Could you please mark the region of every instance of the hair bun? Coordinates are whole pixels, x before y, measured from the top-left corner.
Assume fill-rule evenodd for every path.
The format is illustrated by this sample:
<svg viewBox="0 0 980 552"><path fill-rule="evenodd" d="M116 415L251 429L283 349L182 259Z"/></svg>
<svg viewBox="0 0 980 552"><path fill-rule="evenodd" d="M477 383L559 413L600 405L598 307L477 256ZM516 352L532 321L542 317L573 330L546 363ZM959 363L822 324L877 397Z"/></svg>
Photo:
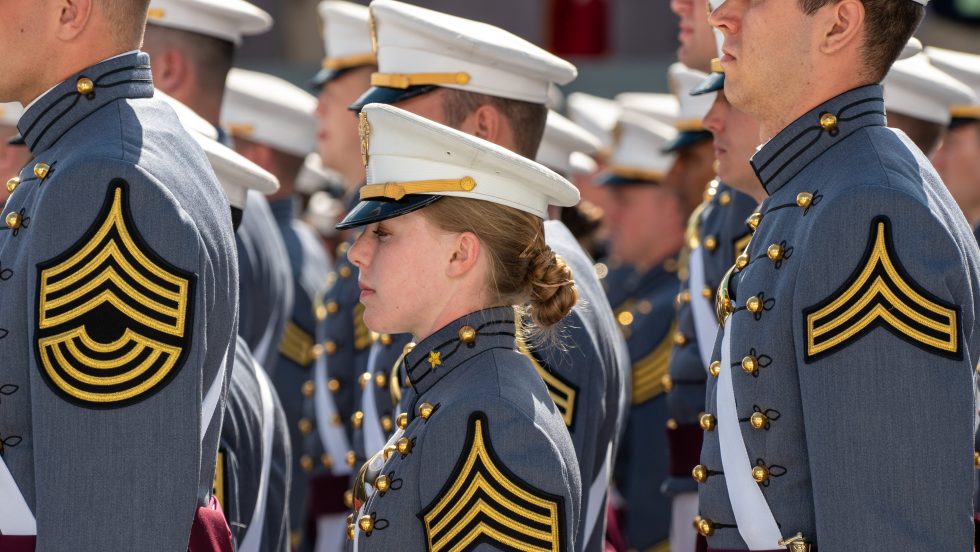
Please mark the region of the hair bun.
<svg viewBox="0 0 980 552"><path fill-rule="evenodd" d="M528 268L528 288L532 319L535 325L541 328L548 328L558 323L571 311L578 299L578 293L574 282L571 268L546 244L533 255Z"/></svg>

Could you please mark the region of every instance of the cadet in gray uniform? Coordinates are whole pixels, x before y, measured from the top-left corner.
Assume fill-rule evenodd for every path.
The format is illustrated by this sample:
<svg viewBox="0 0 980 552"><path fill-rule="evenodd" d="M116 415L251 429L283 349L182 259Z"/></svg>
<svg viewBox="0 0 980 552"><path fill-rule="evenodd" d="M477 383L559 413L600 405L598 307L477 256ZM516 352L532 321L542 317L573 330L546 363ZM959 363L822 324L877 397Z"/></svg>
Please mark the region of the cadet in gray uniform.
<svg viewBox="0 0 980 552"><path fill-rule="evenodd" d="M391 0L377 0L370 4L378 47L379 71L371 78L375 86L351 107L356 111L369 102L390 103L506 147L530 159L535 157L548 114L545 105L549 84L565 84L575 77L577 71L567 62L502 29ZM628 364L628 353L589 259L572 235L558 220L545 226L545 240L575 271L576 283L583 299L557 330L567 349L544 342L531 341L532 358L561 414L575 444L583 489L580 533L577 538L587 550L602 550L603 533L600 519L604 517L606 492L621 415L619 400ZM408 412L415 393L402 394L401 412ZM410 43L420 39L427 56L420 56Z"/></svg>
<svg viewBox="0 0 980 552"><path fill-rule="evenodd" d="M365 319L380 331L410 331L419 341L404 360L412 391L389 444L367 462L354 483L356 513L350 516L348 550L391 550L397 547L432 550L476 548L575 550L581 484L573 446L560 412L529 359L518 351L515 322L521 319L506 301L530 302L530 316L545 330L567 314L577 299L571 271L544 242L542 219L549 205L570 206L579 200L574 186L546 168L498 146L390 106L370 104L360 113L369 179L360 194L362 201L338 227L367 226L348 254L360 269ZM429 266L417 268L396 261L404 254L428 255ZM405 296L402 287L407 285L416 292Z"/></svg>
<svg viewBox="0 0 980 552"><path fill-rule="evenodd" d="M31 159L30 151L23 144L16 127L17 122L23 113L23 107L17 102L0 103L0 175L15 174L28 164ZM11 192L5 187L0 187L0 207L4 203Z"/></svg>
<svg viewBox="0 0 980 552"><path fill-rule="evenodd" d="M216 550L231 546L226 522L210 496L225 390L235 347L237 280L231 221L225 199L200 147L186 134L171 109L155 98L148 55L133 50L141 41L145 4L134 2L109 16L105 2L94 2L88 12L33 6L29 12L5 11L4 25L48 25L34 36L31 49L4 44L4 59L26 66L44 63L36 56L54 54L66 80L53 82L45 72L9 72L0 88L0 101L16 100L29 106L17 126L36 161L6 183L12 194L4 207L0 246L0 329L0 386L3 390L0 429L3 453L0 463L0 549L102 551L146 547L163 550Z"/></svg>
<svg viewBox="0 0 980 552"><path fill-rule="evenodd" d="M236 46L240 44L243 36L265 32L273 25L270 15L244 0L229 0L218 3L205 0L151 0L144 49L158 62L154 67L154 79L159 88L191 108L218 128L221 142L229 146L239 128L219 128L221 103L227 74L232 64ZM293 305L293 284L284 243L266 200L261 194L251 192L236 239L239 260L240 288L239 335L245 338L256 358L271 376L275 375L278 351Z"/></svg>
<svg viewBox="0 0 980 552"><path fill-rule="evenodd" d="M731 103L759 120L763 136L774 136L752 157L752 165L768 195L754 219L759 222L745 254L719 286L717 308L723 320L708 391L707 410L713 423L707 424L701 461L692 474L700 484L700 517L696 521L711 550L970 550L973 540L972 463L975 412L973 378L980 348L976 317L980 287L980 256L964 218L927 160L903 133L886 128L881 86L877 84L901 50L924 13L921 3L888 3L889 19L877 12L839 28L842 4L828 3L808 15L794 4L769 17L767 24L780 30L773 35L739 23L757 17L762 5L728 1L712 13L709 20L725 33L725 93ZM795 44L812 44L833 34L834 46L802 51ZM876 44L882 56L867 60L862 42L865 36ZM791 71L802 66L811 68L803 85ZM784 80L777 92L759 71ZM916 419L915 412L930 412L928 421ZM853 67L846 60L859 60L868 67ZM743 48L762 57L743 57ZM799 114L800 106L817 105Z"/></svg>

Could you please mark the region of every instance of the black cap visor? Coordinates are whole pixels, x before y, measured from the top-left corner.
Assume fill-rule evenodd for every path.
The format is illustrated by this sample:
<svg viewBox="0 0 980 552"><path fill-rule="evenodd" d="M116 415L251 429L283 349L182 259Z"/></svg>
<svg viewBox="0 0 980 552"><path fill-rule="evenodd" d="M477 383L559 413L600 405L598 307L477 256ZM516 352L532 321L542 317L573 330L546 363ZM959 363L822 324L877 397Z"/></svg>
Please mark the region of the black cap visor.
<svg viewBox="0 0 980 552"><path fill-rule="evenodd" d="M704 140L711 139L713 135L708 131L687 131L681 132L661 150L665 153L673 153L683 148L694 144Z"/></svg>
<svg viewBox="0 0 980 552"><path fill-rule="evenodd" d="M698 85L690 92L691 97L719 91L724 88L725 78L725 73L711 73Z"/></svg>
<svg viewBox="0 0 980 552"><path fill-rule="evenodd" d="M421 85L419 86L411 86L404 89L384 87L373 87L368 90L347 109L358 114L364 106L373 103L379 103L391 105L413 98L432 91L439 87L436 85Z"/></svg>
<svg viewBox="0 0 980 552"><path fill-rule="evenodd" d="M393 218L413 212L431 204L444 196L438 195L408 195L400 200L379 199L365 200L360 201L335 228L341 230L354 228Z"/></svg>

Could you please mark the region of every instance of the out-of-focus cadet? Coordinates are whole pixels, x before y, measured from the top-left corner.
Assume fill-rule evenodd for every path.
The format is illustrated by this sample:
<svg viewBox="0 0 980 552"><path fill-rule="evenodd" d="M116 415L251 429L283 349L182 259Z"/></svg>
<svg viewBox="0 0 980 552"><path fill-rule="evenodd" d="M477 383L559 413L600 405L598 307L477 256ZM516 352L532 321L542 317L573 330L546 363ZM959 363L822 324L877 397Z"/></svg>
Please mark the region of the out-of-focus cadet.
<svg viewBox="0 0 980 552"><path fill-rule="evenodd" d="M345 193L339 172L323 166L320 155L315 152L307 154L296 180L295 189L301 201L301 213L305 213L310 197L318 191L323 191L335 197L342 197Z"/></svg>
<svg viewBox="0 0 980 552"><path fill-rule="evenodd" d="M241 337L237 336L234 364L229 385L215 471L214 488L232 532L232 541L238 551L269 551L286 552L289 548L288 488L291 475L290 461L291 453L288 429L282 405L265 371L253 358L248 346ZM218 142L217 129L186 106L158 90L154 95L170 103L183 126L202 146L223 190L232 212L244 210L249 189L264 194L275 192L280 184L274 176ZM233 216L232 221L240 221L241 217Z"/></svg>
<svg viewBox="0 0 980 552"><path fill-rule="evenodd" d="M700 484L700 516L695 520L710 550L970 550L973 540L974 370L980 350L977 328L980 255L965 219L924 155L902 132L886 128L881 82L922 18L925 0L811 2L810 11L795 2L776 4L726 1L708 17L724 34L725 95L731 104L755 118L766 141L750 161L768 196L751 219L755 230L746 251L718 287L716 307L723 324L711 365L701 461L691 474ZM928 422L908 414L929 411Z"/></svg>
<svg viewBox="0 0 980 552"><path fill-rule="evenodd" d="M715 39L712 29L706 17L705 2L701 0L671 0L670 5L671 10L680 18L678 22L678 34L679 46L677 52L678 61L690 68L703 72L714 71L710 63L716 52Z"/></svg>
<svg viewBox="0 0 980 552"><path fill-rule="evenodd" d="M931 156L942 142L951 121L951 110L953 106L977 103L975 95L971 89L948 74L932 65L927 55L920 51L910 57L896 61L883 81L885 106L888 126L902 130L926 156ZM921 46L916 39L912 39L915 48L921 51Z"/></svg>
<svg viewBox="0 0 980 552"><path fill-rule="evenodd" d="M0 103L0 175L17 174L31 159L30 151L19 139L19 134L16 127L17 122L23 113L23 108L19 102ZM0 189L0 207L4 204L11 191L5 186Z"/></svg>
<svg viewBox="0 0 980 552"><path fill-rule="evenodd" d="M236 324L237 276L231 216L218 183L203 151L181 126L172 109L154 97L149 56L139 51L146 15L146 2L85 1L12 4L3 7L1 102L16 101L28 106L17 126L35 161L9 177L0 242L0 343L2 404L0 438L0 549L101 551L146 548L161 550L231 550L229 528L211 493L225 391L233 357ZM17 43L30 35L30 47Z"/></svg>
<svg viewBox="0 0 980 552"><path fill-rule="evenodd" d="M330 263L316 235L306 224L295 217L298 212L295 182L305 162L305 155L314 148L314 121L315 98L300 88L271 75L233 68L228 75L221 117L222 124L235 138L235 149L247 158L274 174L280 183L280 190L271 197L269 203L285 243L289 258L294 290L293 311L278 349L280 357L271 378L284 405L293 449L293 475L290 496L290 511L302 516L314 505L308 497L312 459L320 456L314 402L314 365L325 361L317 336L322 335L322 319L316 318L313 301L330 271Z"/></svg>
<svg viewBox="0 0 980 552"><path fill-rule="evenodd" d="M632 366L629 419L615 467L616 488L625 501L625 528L630 548L640 550L667 550L670 502L659 491L667 471L667 446L662 428L667 418L664 382L667 372L673 333L673 301L678 289L676 256L682 247L686 215L682 193L667 186L666 177L675 157L660 151L678 135L674 128L633 111L625 111L620 117L617 129L617 143L602 181L610 190L611 201L606 216L610 234L610 254L632 270L622 283L624 301L614 306L617 318L628 345Z"/></svg>
<svg viewBox="0 0 980 552"><path fill-rule="evenodd" d="M376 0L370 5L378 51L379 71L372 76L373 87L356 101L352 110L372 102L389 103L497 144L533 160L545 129L549 86L569 83L578 73L571 64L500 28L391 0ZM620 383L628 367L628 352L592 267L592 262L560 220L545 222L545 242L572 267L581 301L558 329L568 349L543 341L532 341L529 352L569 428L579 461L583 491L581 505L580 550L602 550L604 538L605 507L614 441L620 426ZM404 411L421 392L410 379L400 401Z"/></svg>
<svg viewBox="0 0 980 552"><path fill-rule="evenodd" d="M933 156L933 162L943 181L973 227L976 236L980 241L980 99L980 55L929 47L925 50L932 64L970 87L974 94L973 100L951 107L951 120L942 144Z"/></svg>
<svg viewBox="0 0 980 552"><path fill-rule="evenodd" d="M263 33L271 27L272 19L266 12L243 0L212 1L208 0L151 0L144 48L153 58L153 80L158 88L183 103L218 128L221 143L231 145L231 136L219 124L226 77L232 65L236 48L245 36ZM240 288L239 333L248 343L255 357L272 377L275 373L279 345L292 309L293 287L288 258L281 234L264 196L252 191L236 239L239 260Z"/></svg>

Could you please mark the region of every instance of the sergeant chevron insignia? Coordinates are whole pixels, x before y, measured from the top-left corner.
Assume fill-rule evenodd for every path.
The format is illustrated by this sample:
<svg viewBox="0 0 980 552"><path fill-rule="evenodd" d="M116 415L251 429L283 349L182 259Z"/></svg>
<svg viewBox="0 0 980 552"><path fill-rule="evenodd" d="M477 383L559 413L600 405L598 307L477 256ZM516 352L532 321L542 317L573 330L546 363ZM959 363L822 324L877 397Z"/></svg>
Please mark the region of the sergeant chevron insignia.
<svg viewBox="0 0 980 552"><path fill-rule="evenodd" d="M314 337L304 330L298 325L290 319L284 331L282 340L279 347L279 353L301 367L307 367L315 360Z"/></svg>
<svg viewBox="0 0 980 552"><path fill-rule="evenodd" d="M567 428L572 431L574 427L578 389L571 383L549 369L542 360L532 353L523 340L518 338L518 350L529 359L537 372L544 382L552 399L560 413Z"/></svg>
<svg viewBox="0 0 980 552"><path fill-rule="evenodd" d="M476 412L469 417L466 443L453 474L438 496L419 514L424 522L428 552L472 549L482 543L505 549L529 552L564 552L564 508L563 499L534 488L507 470L494 452L490 442L487 416L481 412Z"/></svg>
<svg viewBox="0 0 980 552"><path fill-rule="evenodd" d="M35 355L47 383L65 399L81 406L111 408L139 402L163 388L180 370L191 344L193 301L196 275L174 267L150 249L135 228L128 203L128 186L123 180L114 180L110 185L104 206L96 221L83 237L64 253L39 265Z"/></svg>
<svg viewBox="0 0 980 552"><path fill-rule="evenodd" d="M653 351L633 365L632 374L632 405L639 405L663 393L665 389L663 382L664 376L668 374L673 341L673 337L676 332L676 324L672 324L664 339L657 345Z"/></svg>
<svg viewBox="0 0 980 552"><path fill-rule="evenodd" d="M866 253L858 268L839 290L818 304L804 310L807 337L806 359L811 360L831 353L858 339L878 326L882 326L897 336L929 352L953 358L959 358L959 309L926 291L911 278L902 266L897 256L892 239L890 220L886 217L876 217L872 223L869 242Z"/></svg>

